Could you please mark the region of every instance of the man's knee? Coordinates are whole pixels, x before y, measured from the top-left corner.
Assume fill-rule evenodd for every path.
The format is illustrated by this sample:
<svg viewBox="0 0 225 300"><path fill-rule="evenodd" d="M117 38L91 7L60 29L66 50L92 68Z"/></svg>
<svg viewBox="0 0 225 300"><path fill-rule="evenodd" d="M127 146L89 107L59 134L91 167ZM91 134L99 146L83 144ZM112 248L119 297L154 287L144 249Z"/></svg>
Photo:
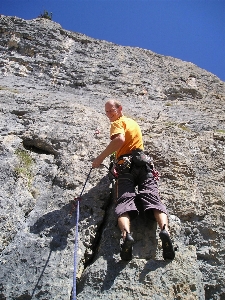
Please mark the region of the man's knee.
<svg viewBox="0 0 225 300"><path fill-rule="evenodd" d="M130 219L128 212L126 212L122 213L122 214L118 216L118 219L126 218Z"/></svg>

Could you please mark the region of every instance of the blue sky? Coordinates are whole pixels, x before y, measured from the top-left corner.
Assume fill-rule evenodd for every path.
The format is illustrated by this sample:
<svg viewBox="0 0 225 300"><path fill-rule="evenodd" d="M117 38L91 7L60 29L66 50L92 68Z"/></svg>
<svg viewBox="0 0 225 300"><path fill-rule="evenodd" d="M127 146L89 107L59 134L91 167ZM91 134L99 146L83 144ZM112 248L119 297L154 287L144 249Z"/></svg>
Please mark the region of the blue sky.
<svg viewBox="0 0 225 300"><path fill-rule="evenodd" d="M64 29L82 33L94 38L105 40L118 44L126 46L133 46L148 49L162 55L167 55L193 63L202 68L214 74L225 82L225 0L0 0L0 14L12 16L17 16L26 19L31 19L36 17L45 10L53 13L53 21L61 24Z"/></svg>

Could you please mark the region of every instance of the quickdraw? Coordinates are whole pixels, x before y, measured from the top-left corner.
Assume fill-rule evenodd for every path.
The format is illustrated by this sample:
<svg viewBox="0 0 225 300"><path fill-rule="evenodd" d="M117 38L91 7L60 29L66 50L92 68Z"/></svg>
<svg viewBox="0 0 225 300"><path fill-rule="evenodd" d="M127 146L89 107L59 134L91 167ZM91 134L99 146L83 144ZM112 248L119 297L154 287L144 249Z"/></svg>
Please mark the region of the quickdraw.
<svg viewBox="0 0 225 300"><path fill-rule="evenodd" d="M153 169L152 171L153 177L154 175L155 180L159 181L160 180L160 176L159 172L155 169Z"/></svg>

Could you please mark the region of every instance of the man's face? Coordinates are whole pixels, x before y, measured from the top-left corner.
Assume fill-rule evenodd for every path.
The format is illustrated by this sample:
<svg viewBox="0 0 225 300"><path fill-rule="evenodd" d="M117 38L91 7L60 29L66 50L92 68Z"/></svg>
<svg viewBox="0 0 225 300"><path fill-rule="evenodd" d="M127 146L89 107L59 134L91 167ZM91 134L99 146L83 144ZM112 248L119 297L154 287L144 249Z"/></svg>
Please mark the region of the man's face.
<svg viewBox="0 0 225 300"><path fill-rule="evenodd" d="M122 116L122 108L121 106L117 107L113 104L109 103L107 103L106 102L105 107L106 116L109 118L110 122L114 122L115 121L120 117Z"/></svg>

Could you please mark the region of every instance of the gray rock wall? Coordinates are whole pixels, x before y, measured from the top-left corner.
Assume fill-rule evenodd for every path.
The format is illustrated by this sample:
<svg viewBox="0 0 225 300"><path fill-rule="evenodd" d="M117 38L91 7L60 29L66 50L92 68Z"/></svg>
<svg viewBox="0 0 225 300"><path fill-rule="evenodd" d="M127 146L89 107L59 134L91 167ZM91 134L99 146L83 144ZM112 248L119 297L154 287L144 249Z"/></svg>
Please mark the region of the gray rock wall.
<svg viewBox="0 0 225 300"><path fill-rule="evenodd" d="M120 233L115 222L113 197L106 168L92 170L80 202L80 209L77 278L77 299L225 299L224 270L224 229L225 173L224 169L225 137L224 116L225 84L212 74L190 63L170 57L165 57L144 49L124 47L104 41L95 40L84 35L64 30L60 25L45 19L24 20L14 17L0 16L0 49L1 53L0 74L0 185L0 299L70 299L73 287L73 260L76 219L76 209L73 205L74 198L79 196L91 167L91 161L109 142L109 124L104 114L104 101L110 97L117 97L123 104L125 114L134 118L141 126L146 149L150 152L161 175L159 186L162 199L168 209L172 237L179 249L173 262L163 262L158 225L141 215L130 224L135 240L133 260L127 263L120 260L119 253Z"/></svg>

